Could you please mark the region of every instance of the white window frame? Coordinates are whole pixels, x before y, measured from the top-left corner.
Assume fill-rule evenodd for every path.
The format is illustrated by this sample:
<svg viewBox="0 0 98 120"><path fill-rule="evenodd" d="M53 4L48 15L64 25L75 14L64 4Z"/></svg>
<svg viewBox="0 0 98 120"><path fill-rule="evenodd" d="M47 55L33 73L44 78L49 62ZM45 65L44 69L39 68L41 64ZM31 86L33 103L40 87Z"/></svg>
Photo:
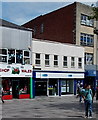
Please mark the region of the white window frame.
<svg viewBox="0 0 98 120"><path fill-rule="evenodd" d="M68 57L66 56L63 56L63 67L66 68L68 67ZM64 58L66 57L66 61ZM65 64L64 63L66 63L66 67Z"/></svg>
<svg viewBox="0 0 98 120"><path fill-rule="evenodd" d="M82 62L82 58L79 58L78 59L78 68L82 68ZM81 59L81 61L79 60L80 59Z"/></svg>
<svg viewBox="0 0 98 120"><path fill-rule="evenodd" d="M23 60L23 64L30 64L30 51L26 50L23 50ZM29 56L25 56L24 53L25 51L29 52ZM29 63L25 63L25 60L24 59L29 59Z"/></svg>
<svg viewBox="0 0 98 120"><path fill-rule="evenodd" d="M82 33L80 33L80 45L87 46L92 46L90 47L94 46L94 35ZM82 41L81 39L82 36ZM88 41L89 38L89 43Z"/></svg>
<svg viewBox="0 0 98 120"><path fill-rule="evenodd" d="M37 66L41 66L41 58L41 54L40 53L35 53L35 65ZM36 56L38 54L40 55L40 56L38 59ZM39 61L39 64L36 64L36 61Z"/></svg>
<svg viewBox="0 0 98 120"><path fill-rule="evenodd" d="M85 53L85 64L88 65L93 65L93 54L91 53Z"/></svg>
<svg viewBox="0 0 98 120"><path fill-rule="evenodd" d="M49 54L45 54L45 67L49 67L50 66L50 55ZM46 55L48 55L49 57L47 60ZM48 62L49 64L47 66L46 62Z"/></svg>
<svg viewBox="0 0 98 120"><path fill-rule="evenodd" d="M58 55L54 55L54 67L58 67ZM55 61L55 56L57 56L57 59ZM55 65L55 62L57 62L57 65Z"/></svg>
<svg viewBox="0 0 98 120"><path fill-rule="evenodd" d="M75 68L75 57L71 57L71 68ZM72 61L72 59L73 59L73 60Z"/></svg>
<svg viewBox="0 0 98 120"><path fill-rule="evenodd" d="M1 61L3 62L0 62L1 63L8 63L8 50L7 48L1 48L1 50L4 49L6 50L7 54L2 54L1 52L0 56L3 57L3 56L6 57L7 62L6 60L6 62Z"/></svg>

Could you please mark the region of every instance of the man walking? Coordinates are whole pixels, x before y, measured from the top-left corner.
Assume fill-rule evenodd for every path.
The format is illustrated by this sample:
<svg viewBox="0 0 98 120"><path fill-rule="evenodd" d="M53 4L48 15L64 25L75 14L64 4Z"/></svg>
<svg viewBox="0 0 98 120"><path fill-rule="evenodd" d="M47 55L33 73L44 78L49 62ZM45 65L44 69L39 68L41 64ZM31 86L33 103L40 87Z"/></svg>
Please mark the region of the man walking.
<svg viewBox="0 0 98 120"><path fill-rule="evenodd" d="M91 86L90 85L86 85L85 88L86 89L82 89L81 94L83 95L85 107L85 118L92 118L92 93Z"/></svg>

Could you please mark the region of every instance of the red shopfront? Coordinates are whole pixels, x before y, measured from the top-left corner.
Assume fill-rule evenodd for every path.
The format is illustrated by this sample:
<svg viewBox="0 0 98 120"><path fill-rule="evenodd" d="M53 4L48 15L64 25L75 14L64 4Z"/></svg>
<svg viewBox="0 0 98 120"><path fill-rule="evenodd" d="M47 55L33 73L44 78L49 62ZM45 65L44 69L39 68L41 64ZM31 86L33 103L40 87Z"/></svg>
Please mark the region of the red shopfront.
<svg viewBox="0 0 98 120"><path fill-rule="evenodd" d="M17 65L19 66L15 65L11 65L9 67L9 65L7 66L3 65L2 67L3 69L0 68L0 74L1 72L0 76L2 76L2 95L4 100L13 99L13 98L16 99L23 99L30 98L30 80L32 76L32 70L30 65Z"/></svg>

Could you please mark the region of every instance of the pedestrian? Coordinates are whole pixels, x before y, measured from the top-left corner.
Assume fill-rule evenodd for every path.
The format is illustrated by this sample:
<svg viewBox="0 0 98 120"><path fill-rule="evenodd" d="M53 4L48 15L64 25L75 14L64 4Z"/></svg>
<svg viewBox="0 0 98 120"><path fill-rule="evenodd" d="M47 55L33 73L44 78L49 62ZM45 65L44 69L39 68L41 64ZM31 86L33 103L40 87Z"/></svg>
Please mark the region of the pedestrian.
<svg viewBox="0 0 98 120"><path fill-rule="evenodd" d="M98 100L98 86L97 84L96 91L96 100Z"/></svg>
<svg viewBox="0 0 98 120"><path fill-rule="evenodd" d="M3 95L4 90L3 92L3 86L1 89L2 94L1 99L2 103L4 103L3 97L4 93Z"/></svg>
<svg viewBox="0 0 98 120"><path fill-rule="evenodd" d="M77 87L78 88L77 91L78 93L77 98L79 95L79 102L82 102L82 96L81 91L83 88L83 83L81 83L79 84L78 82Z"/></svg>
<svg viewBox="0 0 98 120"><path fill-rule="evenodd" d="M85 118L92 118L92 93L91 86L90 85L86 85L84 90L83 88L81 92L81 93L84 99L85 111Z"/></svg>

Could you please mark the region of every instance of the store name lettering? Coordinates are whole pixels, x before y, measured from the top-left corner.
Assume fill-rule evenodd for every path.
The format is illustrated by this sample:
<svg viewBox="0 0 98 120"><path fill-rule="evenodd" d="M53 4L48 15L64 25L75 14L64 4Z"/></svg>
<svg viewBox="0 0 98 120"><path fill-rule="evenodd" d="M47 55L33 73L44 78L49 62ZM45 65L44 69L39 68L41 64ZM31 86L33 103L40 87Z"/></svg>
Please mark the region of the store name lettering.
<svg viewBox="0 0 98 120"><path fill-rule="evenodd" d="M0 69L0 72L8 72L10 70L8 69Z"/></svg>
<svg viewBox="0 0 98 120"><path fill-rule="evenodd" d="M22 72L27 73L32 73L32 70L22 70Z"/></svg>

